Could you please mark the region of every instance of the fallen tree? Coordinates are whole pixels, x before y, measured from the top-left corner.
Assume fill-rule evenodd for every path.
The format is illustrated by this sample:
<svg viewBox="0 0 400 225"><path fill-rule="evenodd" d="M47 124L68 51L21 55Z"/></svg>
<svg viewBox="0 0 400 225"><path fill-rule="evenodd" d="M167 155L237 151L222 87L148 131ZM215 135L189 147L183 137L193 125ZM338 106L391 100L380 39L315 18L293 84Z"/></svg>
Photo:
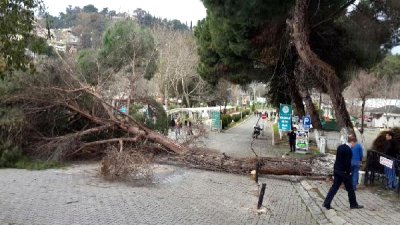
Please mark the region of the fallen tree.
<svg viewBox="0 0 400 225"><path fill-rule="evenodd" d="M330 155L318 156L307 159L285 158L273 158L269 157L249 158L236 158L228 156L224 154L217 153L210 149L192 148L189 151L179 155L162 155L156 158L156 162L190 167L191 168L203 169L215 171L242 174L249 174L251 171L256 169L257 162L260 165L259 170L260 174L281 175L315 176L313 175L323 176L332 174L333 163L334 159Z"/></svg>

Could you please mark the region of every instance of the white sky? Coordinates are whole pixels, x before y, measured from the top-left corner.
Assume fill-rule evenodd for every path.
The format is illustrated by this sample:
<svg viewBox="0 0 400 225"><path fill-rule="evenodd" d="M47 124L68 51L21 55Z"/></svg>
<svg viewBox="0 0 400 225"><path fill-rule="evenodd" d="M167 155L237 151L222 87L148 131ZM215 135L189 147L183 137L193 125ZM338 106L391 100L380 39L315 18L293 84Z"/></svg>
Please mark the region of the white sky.
<svg viewBox="0 0 400 225"><path fill-rule="evenodd" d="M189 24L192 20L194 25L200 20L206 17L206 10L203 4L200 0L67 0L69 1L61 0L43 0L49 13L54 16L58 16L60 12L65 12L65 9L70 5L73 7L78 6L82 8L87 5L92 4L100 11L104 8L108 7L109 11L114 10L117 12L127 12L131 14L135 9L140 8L157 17L166 18L171 20L174 19L178 19L183 23L187 22Z"/></svg>
<svg viewBox="0 0 400 225"><path fill-rule="evenodd" d="M400 55L400 46L395 46L397 47L392 48L391 53L392 51L392 54Z"/></svg>

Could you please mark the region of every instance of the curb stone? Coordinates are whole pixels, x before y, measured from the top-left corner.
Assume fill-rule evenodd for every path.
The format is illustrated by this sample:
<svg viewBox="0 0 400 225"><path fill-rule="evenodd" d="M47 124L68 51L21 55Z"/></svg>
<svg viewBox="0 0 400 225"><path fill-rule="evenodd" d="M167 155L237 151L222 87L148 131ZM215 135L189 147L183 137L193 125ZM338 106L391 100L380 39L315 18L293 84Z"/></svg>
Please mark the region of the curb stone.
<svg viewBox="0 0 400 225"><path fill-rule="evenodd" d="M315 202L310 195L307 190L303 187L302 182L294 184L293 185L294 187L298 192L300 196L307 208L311 213L312 217L320 224L321 224L328 219L318 206L317 206Z"/></svg>
<svg viewBox="0 0 400 225"><path fill-rule="evenodd" d="M324 210L323 212L325 216L332 224L337 225L349 224L347 221L339 216L334 209L329 209L331 210ZM313 189L317 189L309 184L309 183L305 181L306 182L301 181L303 182L300 182L303 187L313 199L314 201L315 202L313 203L322 201L321 197L316 193L312 192ZM322 211L322 204L318 204L318 206Z"/></svg>

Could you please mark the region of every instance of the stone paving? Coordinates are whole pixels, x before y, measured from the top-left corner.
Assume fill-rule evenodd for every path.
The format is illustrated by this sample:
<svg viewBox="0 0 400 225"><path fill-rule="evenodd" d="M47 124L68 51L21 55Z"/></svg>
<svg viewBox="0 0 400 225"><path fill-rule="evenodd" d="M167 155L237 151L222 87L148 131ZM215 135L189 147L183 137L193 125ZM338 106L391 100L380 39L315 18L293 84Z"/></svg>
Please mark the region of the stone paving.
<svg viewBox="0 0 400 225"><path fill-rule="evenodd" d="M263 178L259 180L267 183L265 198L265 207L266 213L258 214L256 210L258 187L254 181L245 176L163 166L168 172L155 179L154 183L143 186L137 186L120 183L112 183L101 180L96 174L98 164L76 165L66 169L52 169L44 171L32 171L12 169L0 169L0 224L170 224L318 224L298 193L299 184L273 179Z"/></svg>
<svg viewBox="0 0 400 225"><path fill-rule="evenodd" d="M324 181L303 181L302 183L304 188L308 193L314 203L323 211L330 222L334 224L369 224L373 225L378 224L400 224L400 196L393 192L385 191L386 197L378 194L373 189L364 187L359 188L356 192L357 200L359 204L364 206L366 208L360 209L350 209L347 192L344 188L341 188L336 195L331 205L335 210L325 210L322 206L323 201L332 183Z"/></svg>
<svg viewBox="0 0 400 225"><path fill-rule="evenodd" d="M74 165L65 169L52 169L44 171L33 171L13 169L0 169L0 224L137 224L306 224L400 224L400 208L398 195L383 197L362 187L357 193L358 202L364 205L366 209L354 210L349 209L346 190L340 189L332 204L335 210L326 210L320 206L331 184L330 182L306 180L300 182L266 177L260 177L259 182L267 184L262 211L256 211L259 190L259 186L248 176L220 173L167 166L158 166L155 171L159 171L151 184L141 185L103 181L97 174L99 164L89 164L85 165Z"/></svg>
<svg viewBox="0 0 400 225"><path fill-rule="evenodd" d="M249 176L245 176L160 165L155 167L156 175L152 183L143 185L103 181L97 174L99 163L77 164L64 169L53 169L42 171L33 171L13 169L0 169L0 225L17 224L21 225L40 224L48 225L81 224L213 224L219 225L230 224L281 224L285 225L334 224L400 224L400 197L395 194L383 196L366 188L360 188L357 192L358 202L366 207L358 210L350 210L345 189L340 189L331 204L336 210L325 210L322 206L322 202L332 183L324 181L306 180L299 182L297 177L260 177L259 182L267 184L263 206L260 212L256 210L259 187ZM207 143L220 145L217 149L231 155L245 157L253 155L248 148L252 124L255 118L250 118L247 123L221 134L214 134ZM272 149L267 132L264 138L258 139L260 148L266 143L267 149ZM280 156L284 149L261 152L263 156L267 155Z"/></svg>
<svg viewBox="0 0 400 225"><path fill-rule="evenodd" d="M262 120L255 116L251 116L248 118L238 126L225 130L221 133L213 132L209 132L209 136L201 141L209 148L215 149L216 151L223 152L229 156L240 157L253 157L255 156L253 152L250 147L252 142L253 149L256 154L263 157L280 157L289 151L289 147L285 148L278 147L276 146L272 146L272 132L271 123ZM264 128L261 135L256 139L252 139L253 126L258 122L262 124Z"/></svg>

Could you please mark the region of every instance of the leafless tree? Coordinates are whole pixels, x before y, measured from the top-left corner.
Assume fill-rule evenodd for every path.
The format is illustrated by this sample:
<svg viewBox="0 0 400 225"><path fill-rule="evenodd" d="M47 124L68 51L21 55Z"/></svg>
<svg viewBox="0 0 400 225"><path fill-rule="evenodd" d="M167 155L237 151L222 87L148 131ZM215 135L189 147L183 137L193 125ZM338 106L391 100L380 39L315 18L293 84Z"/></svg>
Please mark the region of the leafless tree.
<svg viewBox="0 0 400 225"><path fill-rule="evenodd" d="M164 99L168 99L170 96L185 100L186 105L190 107L192 104L192 99L199 99L199 96L204 95L206 90L209 90L208 85L196 72L196 67L198 59L195 42L193 35L190 31L171 30L170 28L160 27L155 27L152 32L156 40L159 54L159 70L154 79L158 86L160 91L164 97Z"/></svg>
<svg viewBox="0 0 400 225"><path fill-rule="evenodd" d="M364 128L364 121L365 103L367 99L374 96L376 89L376 85L378 80L374 74L362 70L358 72L348 88L347 87L347 92L354 97L356 97L361 100L361 126L360 133L363 134Z"/></svg>
<svg viewBox="0 0 400 225"><path fill-rule="evenodd" d="M391 104L395 105L398 103L400 96L399 87L400 89L400 79L396 79L390 78L386 76L382 76L382 77L378 79L377 85L377 89L376 94L378 97L383 98L384 103L385 107L385 112L386 120L387 118L386 124L388 124L388 114L390 109L389 105ZM394 99L394 102L391 100Z"/></svg>

